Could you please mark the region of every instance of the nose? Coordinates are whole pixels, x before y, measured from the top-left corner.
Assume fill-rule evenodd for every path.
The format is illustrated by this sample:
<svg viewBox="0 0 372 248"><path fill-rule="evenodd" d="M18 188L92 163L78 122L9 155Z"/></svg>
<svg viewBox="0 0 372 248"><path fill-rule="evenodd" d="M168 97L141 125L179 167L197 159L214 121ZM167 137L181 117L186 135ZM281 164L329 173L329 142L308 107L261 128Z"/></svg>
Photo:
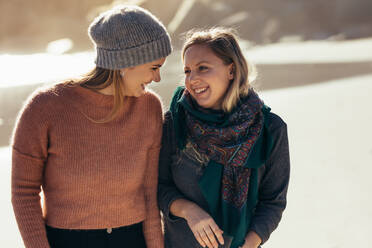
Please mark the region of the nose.
<svg viewBox="0 0 372 248"><path fill-rule="evenodd" d="M198 82L198 77L196 73L191 71L190 72L188 76L187 78L186 76L186 81L187 81L191 84L193 84L197 82Z"/></svg>
<svg viewBox="0 0 372 248"><path fill-rule="evenodd" d="M153 81L158 82L160 82L161 78L160 74L160 70L157 70L155 73L154 78L153 76Z"/></svg>

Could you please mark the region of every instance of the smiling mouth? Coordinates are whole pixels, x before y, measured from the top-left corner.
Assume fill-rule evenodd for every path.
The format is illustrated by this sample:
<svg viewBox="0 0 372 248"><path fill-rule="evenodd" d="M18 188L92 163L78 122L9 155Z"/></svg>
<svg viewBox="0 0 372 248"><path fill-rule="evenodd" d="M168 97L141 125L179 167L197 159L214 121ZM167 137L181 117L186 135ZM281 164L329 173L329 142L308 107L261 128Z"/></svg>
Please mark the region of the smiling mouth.
<svg viewBox="0 0 372 248"><path fill-rule="evenodd" d="M194 89L194 91L196 94L200 94L205 92L208 88L209 87L202 87L204 88L200 88Z"/></svg>

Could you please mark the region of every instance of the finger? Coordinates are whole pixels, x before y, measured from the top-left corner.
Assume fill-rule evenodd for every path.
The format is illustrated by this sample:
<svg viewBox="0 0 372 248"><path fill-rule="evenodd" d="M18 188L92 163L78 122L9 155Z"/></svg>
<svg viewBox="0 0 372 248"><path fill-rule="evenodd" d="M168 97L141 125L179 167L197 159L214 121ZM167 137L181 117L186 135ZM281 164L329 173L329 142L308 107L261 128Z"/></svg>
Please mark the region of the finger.
<svg viewBox="0 0 372 248"><path fill-rule="evenodd" d="M213 248L218 248L218 244L214 234L211 228L209 226L204 229L204 230L209 240L212 245Z"/></svg>
<svg viewBox="0 0 372 248"><path fill-rule="evenodd" d="M208 248L212 248L214 247L210 241L207 234L204 230L202 230L199 232L201 237L204 242L208 247Z"/></svg>
<svg viewBox="0 0 372 248"><path fill-rule="evenodd" d="M218 228L218 226L214 223L215 224L211 224L210 227L213 232L217 238L218 242L222 245L224 244L224 239L222 235L223 231L222 230Z"/></svg>
<svg viewBox="0 0 372 248"><path fill-rule="evenodd" d="M193 233L195 238L199 243L202 247L206 247L206 245L204 241L202 239L199 233L200 232L195 232L192 230Z"/></svg>
<svg viewBox="0 0 372 248"><path fill-rule="evenodd" d="M197 240L200 244L202 247L206 247L207 245L203 240L200 234L199 233L198 231L197 236Z"/></svg>

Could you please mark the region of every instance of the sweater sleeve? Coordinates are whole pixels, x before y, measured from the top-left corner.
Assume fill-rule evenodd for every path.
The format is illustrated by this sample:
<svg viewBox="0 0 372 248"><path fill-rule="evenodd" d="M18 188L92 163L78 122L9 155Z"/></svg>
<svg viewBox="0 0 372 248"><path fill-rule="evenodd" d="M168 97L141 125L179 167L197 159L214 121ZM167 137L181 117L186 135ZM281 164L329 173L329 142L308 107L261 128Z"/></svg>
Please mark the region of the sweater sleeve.
<svg viewBox="0 0 372 248"><path fill-rule="evenodd" d="M12 203L17 223L26 248L48 248L49 244L47 239L39 193L40 195L44 167L47 156L48 137L47 132L47 122L42 109L43 102L40 96L31 98L20 113L15 128L12 141L12 172L11 185Z"/></svg>
<svg viewBox="0 0 372 248"><path fill-rule="evenodd" d="M185 198L181 192L177 188L173 180L171 169L172 158L176 152L176 144L174 136L172 117L170 112L166 112L165 119L163 126L163 130L162 145L160 152L159 163L159 177L158 194L158 198L159 206L162 212L164 218L168 218L170 222L178 219L178 217L172 216L170 213L170 206L175 199Z"/></svg>
<svg viewBox="0 0 372 248"><path fill-rule="evenodd" d="M288 140L286 124L283 121L281 126L273 131L274 142L274 146L271 154L265 165L265 171L260 184L259 189L258 203L253 217L252 217L250 230L252 230L258 234L262 240L262 244L268 240L270 235L277 227L281 219L282 213L286 206L286 198L289 180L290 166Z"/></svg>
<svg viewBox="0 0 372 248"><path fill-rule="evenodd" d="M146 211L147 215L143 225L144 234L146 242L148 248L160 248L164 247L164 241L162 232L161 228L160 213L157 202L157 195L158 173L158 162L159 158L160 144L162 133L162 125L163 117L161 104L160 102L154 106L157 106L155 113L156 117L155 126L155 130L154 132L155 136L153 145L148 153L148 167L146 171L145 181L144 185L145 189L146 205Z"/></svg>

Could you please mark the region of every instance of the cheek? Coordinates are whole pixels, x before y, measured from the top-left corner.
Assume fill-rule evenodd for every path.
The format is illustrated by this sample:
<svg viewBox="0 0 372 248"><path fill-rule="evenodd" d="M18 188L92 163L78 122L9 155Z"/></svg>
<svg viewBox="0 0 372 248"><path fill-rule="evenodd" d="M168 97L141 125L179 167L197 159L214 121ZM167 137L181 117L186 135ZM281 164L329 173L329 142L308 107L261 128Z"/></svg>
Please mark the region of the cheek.
<svg viewBox="0 0 372 248"><path fill-rule="evenodd" d="M185 81L185 88L188 90L191 95L195 94L194 93L191 88L191 85L189 81Z"/></svg>
<svg viewBox="0 0 372 248"><path fill-rule="evenodd" d="M133 82L133 83L137 84L145 82L149 78L150 78L152 74L151 75L151 71L143 70L142 69L140 70L134 71L136 72L132 74Z"/></svg>
<svg viewBox="0 0 372 248"><path fill-rule="evenodd" d="M150 71L147 71L143 72L140 76L140 81L146 82L151 81L155 78L155 74L154 72L149 70Z"/></svg>
<svg viewBox="0 0 372 248"><path fill-rule="evenodd" d="M228 88L230 83L229 81L223 81L225 82L221 82L220 89L222 95L224 95Z"/></svg>
<svg viewBox="0 0 372 248"><path fill-rule="evenodd" d="M190 85L190 83L187 76L186 78L185 76L184 81L184 83L186 88L189 89Z"/></svg>

